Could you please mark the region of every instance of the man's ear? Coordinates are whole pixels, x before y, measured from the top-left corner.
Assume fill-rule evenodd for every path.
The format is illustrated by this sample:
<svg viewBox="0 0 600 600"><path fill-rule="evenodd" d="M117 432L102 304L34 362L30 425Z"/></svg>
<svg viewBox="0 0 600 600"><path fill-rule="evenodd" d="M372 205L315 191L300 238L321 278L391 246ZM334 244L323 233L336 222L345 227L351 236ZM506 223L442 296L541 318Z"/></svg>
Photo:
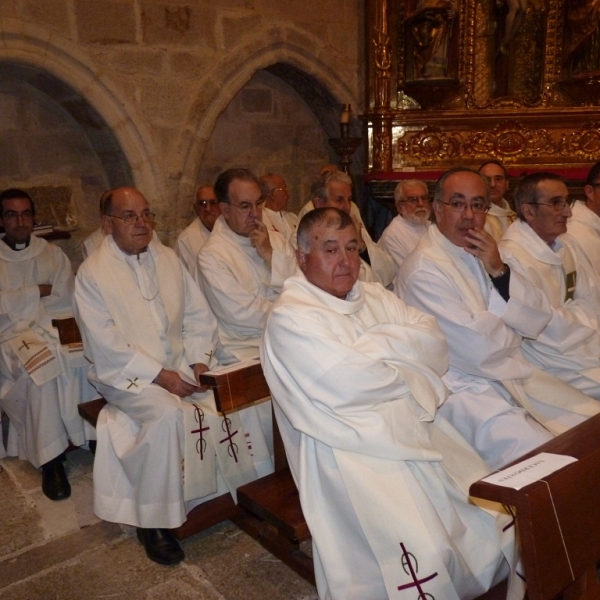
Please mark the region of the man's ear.
<svg viewBox="0 0 600 600"><path fill-rule="evenodd" d="M296 251L296 256L297 262L300 268L303 273L305 272L306 264L306 253L302 252L300 248L299 247Z"/></svg>
<svg viewBox="0 0 600 600"><path fill-rule="evenodd" d="M521 213L528 224L535 215L535 212L534 205L530 204L522 204L521 207Z"/></svg>
<svg viewBox="0 0 600 600"><path fill-rule="evenodd" d="M228 203L224 202L220 202L219 204L221 211L221 213L228 222L230 215L230 206Z"/></svg>
<svg viewBox="0 0 600 600"><path fill-rule="evenodd" d="M587 199L592 200L593 200L594 196L594 188L590 185L585 185L583 189L584 192Z"/></svg>
<svg viewBox="0 0 600 600"><path fill-rule="evenodd" d="M113 230L111 218L107 215L102 215L101 224L102 231L106 234L111 234Z"/></svg>

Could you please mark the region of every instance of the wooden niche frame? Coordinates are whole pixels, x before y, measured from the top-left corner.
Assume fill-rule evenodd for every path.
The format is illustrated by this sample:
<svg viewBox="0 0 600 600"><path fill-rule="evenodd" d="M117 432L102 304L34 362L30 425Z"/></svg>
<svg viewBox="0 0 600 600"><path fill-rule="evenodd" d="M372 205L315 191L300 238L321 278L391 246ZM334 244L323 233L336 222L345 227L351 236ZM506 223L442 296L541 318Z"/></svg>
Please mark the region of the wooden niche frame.
<svg viewBox="0 0 600 600"><path fill-rule="evenodd" d="M366 110L364 115L367 168L366 179L375 198L392 195L394 181L414 177L416 173L431 181L448 168L458 165L477 167L485 160L493 158L502 161L512 173L518 174L540 170L560 171L569 183L579 187L587 168L600 158L600 40L597 44L599 56L585 54L587 71L573 71L571 4L565 0L528 0L527 10L509 19L509 1L499 3L495 0L366 0ZM599 38L600 9L598 0L577 0L578 7L588 5L595 29L592 33Z"/></svg>

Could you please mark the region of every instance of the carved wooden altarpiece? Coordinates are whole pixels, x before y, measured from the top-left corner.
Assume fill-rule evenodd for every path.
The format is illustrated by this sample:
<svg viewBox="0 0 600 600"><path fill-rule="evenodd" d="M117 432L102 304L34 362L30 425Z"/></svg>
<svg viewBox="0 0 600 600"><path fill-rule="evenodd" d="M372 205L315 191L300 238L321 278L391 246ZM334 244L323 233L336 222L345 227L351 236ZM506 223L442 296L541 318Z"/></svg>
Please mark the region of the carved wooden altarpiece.
<svg viewBox="0 0 600 600"><path fill-rule="evenodd" d="M463 165L476 167L490 157L502 161L513 176L537 170L552 170L561 174L578 189L590 165L600 159L600 0L366 0L367 95L365 120L368 163L366 179L374 196L383 199L392 195L395 180L416 176L431 181L450 166Z"/></svg>

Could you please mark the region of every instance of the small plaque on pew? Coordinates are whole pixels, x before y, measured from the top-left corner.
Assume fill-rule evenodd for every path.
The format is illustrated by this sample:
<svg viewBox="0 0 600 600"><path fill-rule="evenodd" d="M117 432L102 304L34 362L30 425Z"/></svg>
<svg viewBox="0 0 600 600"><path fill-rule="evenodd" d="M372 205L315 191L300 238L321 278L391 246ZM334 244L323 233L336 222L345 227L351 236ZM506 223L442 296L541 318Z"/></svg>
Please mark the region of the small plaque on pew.
<svg viewBox="0 0 600 600"><path fill-rule="evenodd" d="M266 398L270 396L270 392L262 371L262 367L258 359L245 361L219 370L208 371L200 375L200 383L212 388L214 392L216 408L220 412L224 413L248 404L249 398L256 399Z"/></svg>
<svg viewBox="0 0 600 600"><path fill-rule="evenodd" d="M537 481L539 481L548 475L555 472L572 463L577 461L575 457L549 453L540 453L528 459L522 461L502 470L492 474L482 480L487 483L507 487L518 490Z"/></svg>

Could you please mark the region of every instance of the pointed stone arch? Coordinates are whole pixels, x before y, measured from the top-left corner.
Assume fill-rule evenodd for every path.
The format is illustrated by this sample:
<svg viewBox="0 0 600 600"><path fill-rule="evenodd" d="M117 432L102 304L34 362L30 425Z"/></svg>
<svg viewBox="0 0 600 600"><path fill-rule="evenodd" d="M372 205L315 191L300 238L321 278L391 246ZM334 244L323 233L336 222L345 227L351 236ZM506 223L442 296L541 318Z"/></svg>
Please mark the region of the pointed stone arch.
<svg viewBox="0 0 600 600"><path fill-rule="evenodd" d="M182 150L187 145L187 151L182 151L183 161L179 194L179 199L192 197L198 167L219 116L235 96L250 80L258 70L265 70L277 76L296 89L300 82L313 84L315 103L321 102L320 111L311 106L324 129L333 137L339 133L331 128L331 118L327 119L325 112L337 113L342 103L351 102L356 108L363 103L347 83L356 78L356 73L347 69L342 62L325 52L325 45L319 38L310 36L293 28L266 28L259 33L253 32L252 38L245 44L241 44L222 61L216 64L201 79L198 87L199 93L181 140ZM272 40L268 46L262 45L262 40ZM314 53L309 53L306 48L314 49Z"/></svg>
<svg viewBox="0 0 600 600"><path fill-rule="evenodd" d="M105 74L95 66L93 62L80 47L56 33L33 24L8 18L0 19L0 68L18 74L55 100L76 120L87 133L95 132L105 146L105 152L120 153L126 164L125 171L118 176L108 170L107 176L118 184L128 183L139 188L150 200L160 195L163 187L153 161L151 138L140 125L141 121L127 101L120 97ZM98 153L101 159L107 160L107 154Z"/></svg>

